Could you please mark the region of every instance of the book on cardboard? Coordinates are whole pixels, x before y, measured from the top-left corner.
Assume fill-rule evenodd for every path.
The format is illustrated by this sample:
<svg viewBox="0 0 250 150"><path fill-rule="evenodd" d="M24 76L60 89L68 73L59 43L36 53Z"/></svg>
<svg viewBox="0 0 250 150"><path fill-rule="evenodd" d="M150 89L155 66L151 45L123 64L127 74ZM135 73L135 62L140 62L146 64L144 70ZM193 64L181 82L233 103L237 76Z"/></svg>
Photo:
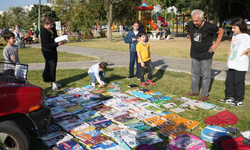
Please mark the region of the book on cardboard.
<svg viewBox="0 0 250 150"><path fill-rule="evenodd" d="M168 96L159 96L157 97L161 100L170 100L172 99Z"/></svg>
<svg viewBox="0 0 250 150"><path fill-rule="evenodd" d="M145 123L146 122L153 126L159 128L157 129L161 129L162 125L163 127L166 122L166 120L161 118L162 117L156 116L154 117L150 117L152 118L145 119Z"/></svg>
<svg viewBox="0 0 250 150"><path fill-rule="evenodd" d="M160 99L153 97L149 98L148 97L147 101L152 102L158 101Z"/></svg>
<svg viewBox="0 0 250 150"><path fill-rule="evenodd" d="M170 109L168 108L172 108L176 106L178 106L174 103L169 103L161 105L164 106L164 107Z"/></svg>
<svg viewBox="0 0 250 150"><path fill-rule="evenodd" d="M102 133L98 130L94 130L96 129L92 130L88 130L83 132L76 135L74 136L77 138L83 141L89 140L96 136L100 135Z"/></svg>
<svg viewBox="0 0 250 150"><path fill-rule="evenodd" d="M186 111L183 109L178 107L176 108L171 109L169 110L175 113L180 113Z"/></svg>
<svg viewBox="0 0 250 150"><path fill-rule="evenodd" d="M117 146L117 144L110 140L109 140L102 142L96 145L91 147L91 149L93 149L100 148L105 150L106 149Z"/></svg>
<svg viewBox="0 0 250 150"><path fill-rule="evenodd" d="M159 100L154 102L153 103L159 106L163 106L162 105L167 103L167 102L163 100Z"/></svg>
<svg viewBox="0 0 250 150"><path fill-rule="evenodd" d="M85 150L81 145L72 140L68 140L68 141L63 142L57 146L54 147L50 150Z"/></svg>
<svg viewBox="0 0 250 150"><path fill-rule="evenodd" d="M152 145L158 143L163 142L163 138L162 140L159 136L155 135L150 135L152 136L146 136L138 138L137 139L140 143L141 144L145 144Z"/></svg>
<svg viewBox="0 0 250 150"><path fill-rule="evenodd" d="M97 136L96 136L91 139L84 141L80 140L79 142L86 146L90 148L91 147L96 145L107 140L109 140L109 138L101 134Z"/></svg>
<svg viewBox="0 0 250 150"><path fill-rule="evenodd" d="M114 133L114 137L113 138L117 141L122 141L126 143L130 148L133 148L139 145L140 144L137 139L136 139L134 135L131 134L126 131L121 130L121 131L112 132Z"/></svg>
<svg viewBox="0 0 250 150"><path fill-rule="evenodd" d="M175 125L170 123L166 123L164 127L163 126L159 132L160 133L165 136L170 138L171 139L172 139L182 134L187 133L189 132L181 128L179 128L179 127Z"/></svg>
<svg viewBox="0 0 250 150"><path fill-rule="evenodd" d="M113 124L111 120L110 119L106 119L106 120L99 121L91 124L93 125L93 126L99 129L101 128L105 128L111 125L112 124Z"/></svg>
<svg viewBox="0 0 250 150"><path fill-rule="evenodd" d="M98 116L100 116L100 115L97 111L91 110L88 111L84 113L76 115L83 121L87 121Z"/></svg>

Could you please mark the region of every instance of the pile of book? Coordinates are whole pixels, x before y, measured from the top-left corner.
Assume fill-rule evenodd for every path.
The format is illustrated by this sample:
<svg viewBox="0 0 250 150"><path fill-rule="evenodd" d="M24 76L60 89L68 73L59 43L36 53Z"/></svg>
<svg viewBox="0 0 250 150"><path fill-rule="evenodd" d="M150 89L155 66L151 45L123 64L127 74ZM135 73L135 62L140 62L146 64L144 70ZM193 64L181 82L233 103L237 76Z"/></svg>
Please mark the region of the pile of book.
<svg viewBox="0 0 250 150"><path fill-rule="evenodd" d="M162 96L162 93L156 92L142 88L126 91L126 93L116 89L103 90L99 90L94 87L88 85L81 88L72 88L64 89L65 94L57 94L56 96L46 98L46 103L51 109L52 114L51 116L54 123L49 126L49 133L41 138L44 144L50 148L55 149L61 149L65 148L72 149L78 147L78 149L84 149L79 143L81 143L86 148L92 150L113 150L117 149L122 150L128 150L142 144L147 144L151 145L164 141L150 128L155 127L159 129L159 133L172 139L173 138L181 134L186 133L199 125L201 123L184 118L170 112L162 110L161 106L174 109L178 112L182 112L182 108L172 108L177 106L178 105L169 102L173 97L175 95ZM186 100L182 106L185 107L193 106L194 101L181 98L182 101ZM208 108L203 105L205 104L194 105L201 108ZM72 138L76 138L80 141L77 143ZM140 101L139 98L146 100L147 101ZM65 131L59 131L61 127ZM111 139L115 141L113 143Z"/></svg>

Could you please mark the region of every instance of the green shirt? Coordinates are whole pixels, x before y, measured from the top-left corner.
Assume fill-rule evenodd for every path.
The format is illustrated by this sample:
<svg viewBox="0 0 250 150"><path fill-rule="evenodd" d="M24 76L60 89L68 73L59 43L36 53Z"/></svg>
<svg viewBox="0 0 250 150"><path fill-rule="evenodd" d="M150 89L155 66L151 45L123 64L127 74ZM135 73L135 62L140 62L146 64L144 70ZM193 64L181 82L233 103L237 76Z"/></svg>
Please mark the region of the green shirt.
<svg viewBox="0 0 250 150"><path fill-rule="evenodd" d="M35 33L39 33L39 30L37 24L34 28Z"/></svg>

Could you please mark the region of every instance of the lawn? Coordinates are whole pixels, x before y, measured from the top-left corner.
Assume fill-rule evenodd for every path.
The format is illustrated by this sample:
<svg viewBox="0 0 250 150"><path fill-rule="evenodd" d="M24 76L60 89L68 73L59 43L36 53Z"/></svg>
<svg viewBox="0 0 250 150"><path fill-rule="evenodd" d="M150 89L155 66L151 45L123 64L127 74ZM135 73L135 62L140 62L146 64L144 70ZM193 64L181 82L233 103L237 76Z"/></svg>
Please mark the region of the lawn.
<svg viewBox="0 0 250 150"><path fill-rule="evenodd" d="M174 37L174 39L168 40L163 40L159 41L155 40L151 40L149 41L150 45L151 54L156 55L168 56L172 57L185 58L190 58L190 45L191 47L190 39L184 38L178 38ZM129 44L125 44L123 39L114 39L113 42L108 42L105 40L96 40L81 42L67 43L64 45L72 46L83 47L101 49L111 50L129 52ZM223 41L222 41L217 49L213 58L213 60L218 61L222 61L226 62L227 61L230 44L230 40L225 40Z"/></svg>
<svg viewBox="0 0 250 150"><path fill-rule="evenodd" d="M22 63L28 64L29 63L44 63L45 61L41 51L41 49L37 48L26 47L26 48L19 49L19 61ZM64 52L62 52L58 51L58 62L66 62L83 61L87 61L94 60L97 58L94 58L86 56L75 54ZM0 58L4 58L3 55L2 56L4 46L0 46Z"/></svg>
<svg viewBox="0 0 250 150"><path fill-rule="evenodd" d="M156 92L160 92L164 95L171 94L177 95L177 97L181 97L190 91L191 81L191 77L189 74L160 70L155 70L153 74L153 80L156 84L156 86L147 86L147 88ZM242 107L231 107L227 104L222 104L218 103L218 100L224 98L224 93L225 85L223 81L213 80L211 82L211 89L209 98L207 102L215 104L225 108L239 117L238 123L231 126L237 127L240 131L244 131L249 130L249 126L250 122L249 117L250 110L249 109L250 103L249 99L250 93L246 92L245 99ZM57 69L57 81L62 84L62 88L76 87L80 87L91 84L91 77L87 73L88 69L69 69L63 70ZM126 86L132 84L140 84L140 81L136 80L136 78L129 80L125 79L128 73L128 67L111 67L106 69L106 77L105 81L110 85L114 82L119 81L124 81L124 83L120 84L121 87L121 91L125 92L125 91L131 89ZM195 128L192 132L188 132L198 137L200 137L201 128L208 126L203 123L204 119L217 113L211 110L204 110L199 108L199 109L193 112L186 111L178 114L182 117L196 121L201 122L200 126ZM43 88L46 94L50 90L49 83L44 83L42 79L42 69L37 71L28 71L28 79L30 83L34 84ZM32 138L31 145L31 149L41 150L45 150L46 148L42 143L37 140L33 134L31 134ZM160 134L158 135L165 140L161 143L155 144L154 147L159 150L165 150L167 145L170 140ZM207 142L207 148L215 149L213 145ZM172 100L168 102L173 102L177 104L182 104L177 100ZM248 91L250 90L250 85L246 85L246 91ZM201 97L189 97L197 100ZM152 128L157 132L160 130ZM164 110L169 111L168 108ZM103 88L106 89L111 89L109 88Z"/></svg>

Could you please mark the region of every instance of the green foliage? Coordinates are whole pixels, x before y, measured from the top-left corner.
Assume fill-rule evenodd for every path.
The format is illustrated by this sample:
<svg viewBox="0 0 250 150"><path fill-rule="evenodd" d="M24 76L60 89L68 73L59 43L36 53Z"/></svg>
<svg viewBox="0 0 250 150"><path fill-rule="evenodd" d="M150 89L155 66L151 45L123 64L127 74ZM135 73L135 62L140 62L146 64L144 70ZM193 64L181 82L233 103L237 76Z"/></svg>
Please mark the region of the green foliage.
<svg viewBox="0 0 250 150"><path fill-rule="evenodd" d="M38 13L39 5L34 5L34 6L31 11L30 11L28 15L28 19L25 24L25 29L28 30L32 25L32 23L34 23L38 24ZM40 22L42 27L43 25L42 18L42 14L45 14L53 18L54 21L58 21L60 19L57 16L55 11L51 10L51 8L49 6L45 5L41 5L40 8L40 14L41 18Z"/></svg>
<svg viewBox="0 0 250 150"><path fill-rule="evenodd" d="M6 14L6 18L5 21L6 19L5 25L9 27L16 26L14 25L19 25L21 28L23 25L23 24L27 18L24 12L24 9L22 7L18 6L16 7L9 7L9 8Z"/></svg>

